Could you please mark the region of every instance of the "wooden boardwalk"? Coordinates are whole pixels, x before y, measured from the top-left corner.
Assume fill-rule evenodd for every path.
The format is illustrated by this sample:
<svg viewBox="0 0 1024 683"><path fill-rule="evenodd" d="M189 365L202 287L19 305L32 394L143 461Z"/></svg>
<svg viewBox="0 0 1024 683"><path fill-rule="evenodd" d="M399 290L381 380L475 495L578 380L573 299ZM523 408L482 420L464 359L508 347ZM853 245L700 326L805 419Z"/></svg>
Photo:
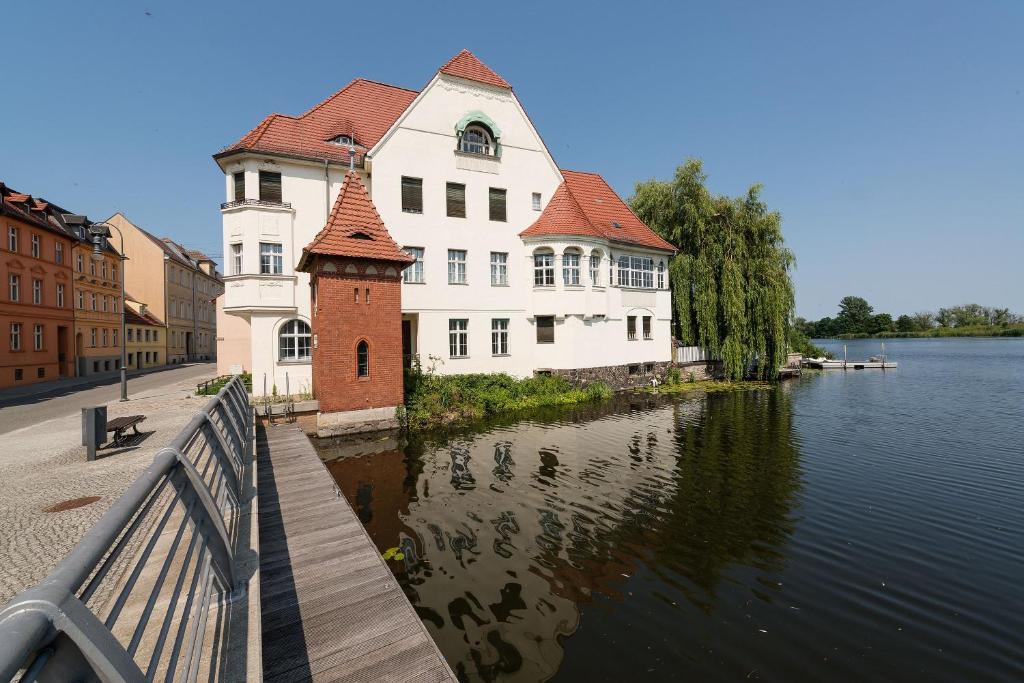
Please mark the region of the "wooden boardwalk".
<svg viewBox="0 0 1024 683"><path fill-rule="evenodd" d="M396 681L455 681L455 677L356 516L303 432L293 425L257 427L260 569L264 681Z"/></svg>

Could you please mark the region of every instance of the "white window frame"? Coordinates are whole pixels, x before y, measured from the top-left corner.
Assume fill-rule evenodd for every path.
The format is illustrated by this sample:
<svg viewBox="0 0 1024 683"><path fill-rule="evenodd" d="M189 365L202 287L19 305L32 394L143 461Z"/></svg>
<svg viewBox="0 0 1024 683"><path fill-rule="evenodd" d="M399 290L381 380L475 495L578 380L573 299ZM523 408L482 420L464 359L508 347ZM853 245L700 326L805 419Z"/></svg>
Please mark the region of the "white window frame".
<svg viewBox="0 0 1024 683"><path fill-rule="evenodd" d="M308 362L311 358L311 347L312 335L309 323L297 318L285 322L281 327L278 333L278 343L279 349L278 358L279 362ZM286 341L291 342L286 345Z"/></svg>
<svg viewBox="0 0 1024 683"><path fill-rule="evenodd" d="M588 263L590 280L593 287L600 287L600 268L601 258L600 253L595 250L591 252Z"/></svg>
<svg viewBox="0 0 1024 683"><path fill-rule="evenodd" d="M265 275L283 275L283 246L281 243L265 242L260 242L260 274Z"/></svg>
<svg viewBox="0 0 1024 683"><path fill-rule="evenodd" d="M58 264L63 264L63 243L59 241L55 241L55 262Z"/></svg>
<svg viewBox="0 0 1024 683"><path fill-rule="evenodd" d="M10 325L10 351L21 351L21 323L12 322Z"/></svg>
<svg viewBox="0 0 1024 683"><path fill-rule="evenodd" d="M9 274L9 301L16 302L20 301L20 275L14 274Z"/></svg>
<svg viewBox="0 0 1024 683"><path fill-rule="evenodd" d="M467 284L467 261L468 251L459 249L448 249L448 284L452 285L455 284L462 285Z"/></svg>
<svg viewBox="0 0 1024 683"><path fill-rule="evenodd" d="M494 155L495 146L490 134L486 129L479 125L471 125L466 127L460 139L460 151L465 153L478 154L490 156Z"/></svg>
<svg viewBox="0 0 1024 683"><path fill-rule="evenodd" d="M492 356L509 356L509 326L510 320L506 318L492 318L491 334Z"/></svg>
<svg viewBox="0 0 1024 683"><path fill-rule="evenodd" d="M660 260L657 269L657 289L664 289L665 283L665 264L663 260Z"/></svg>
<svg viewBox="0 0 1024 683"><path fill-rule="evenodd" d="M91 337L90 339L91 343L91 347L94 348L97 346L97 341L98 337L97 332L97 328L91 328Z"/></svg>
<svg viewBox="0 0 1024 683"><path fill-rule="evenodd" d="M542 196L540 192L533 192L531 196L531 206L532 210L537 211L541 211L542 205Z"/></svg>
<svg viewBox="0 0 1024 683"><path fill-rule="evenodd" d="M33 258L39 258L41 251L41 239L38 234L32 233L30 240L30 253Z"/></svg>
<svg viewBox="0 0 1024 683"><path fill-rule="evenodd" d="M56 286L56 299L57 307L64 308L65 300L65 288L64 284L58 283Z"/></svg>
<svg viewBox="0 0 1024 683"><path fill-rule="evenodd" d="M509 284L508 277L508 258L509 254L506 252L490 252L490 277L492 286L506 286Z"/></svg>
<svg viewBox="0 0 1024 683"><path fill-rule="evenodd" d="M457 319L453 318L449 320L449 350L450 358L465 358L469 357L468 333L468 319Z"/></svg>
<svg viewBox="0 0 1024 683"><path fill-rule="evenodd" d="M580 253L576 251L567 251L562 254L562 263L563 285L568 286L581 286L580 273Z"/></svg>
<svg viewBox="0 0 1024 683"><path fill-rule="evenodd" d="M241 275L243 272L242 268L243 260L243 243L234 243L230 245L231 253L231 265L232 269L231 273L234 275Z"/></svg>
<svg viewBox="0 0 1024 683"><path fill-rule="evenodd" d="M42 351L44 346L44 326L40 324L35 324L33 332L34 344L34 351Z"/></svg>
<svg viewBox="0 0 1024 683"><path fill-rule="evenodd" d="M18 241L19 235L18 228L14 226L9 226L8 235L8 249L12 252L18 252Z"/></svg>
<svg viewBox="0 0 1024 683"><path fill-rule="evenodd" d="M42 289L43 281L33 277L32 284L32 300L34 305L42 305Z"/></svg>
<svg viewBox="0 0 1024 683"><path fill-rule="evenodd" d="M649 257L620 255L618 262L618 286L639 289L654 289L654 269L653 258Z"/></svg>
<svg viewBox="0 0 1024 683"><path fill-rule="evenodd" d="M403 248L406 253L413 257L416 260L404 270L402 276L404 283L417 283L421 284L425 282L424 263L425 248L420 247L407 246Z"/></svg>
<svg viewBox="0 0 1024 683"><path fill-rule="evenodd" d="M534 265L533 269L534 277L534 287L553 287L555 284L555 278L554 253L549 251L538 251L533 254Z"/></svg>

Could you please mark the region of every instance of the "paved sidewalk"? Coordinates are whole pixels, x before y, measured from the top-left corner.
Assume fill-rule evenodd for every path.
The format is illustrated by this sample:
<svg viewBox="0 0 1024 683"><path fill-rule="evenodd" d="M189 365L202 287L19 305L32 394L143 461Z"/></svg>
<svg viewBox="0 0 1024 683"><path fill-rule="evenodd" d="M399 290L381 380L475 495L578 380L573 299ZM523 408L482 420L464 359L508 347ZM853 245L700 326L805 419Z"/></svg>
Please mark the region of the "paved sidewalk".
<svg viewBox="0 0 1024 683"><path fill-rule="evenodd" d="M65 378L51 381L24 385L0 390L0 406L19 404L27 397L36 400L50 396L70 393L86 388L103 385L119 384L120 378L120 371L115 371L82 377ZM157 366L140 370L129 370L126 376L129 380L159 372L173 371L184 367L205 366L208 362Z"/></svg>
<svg viewBox="0 0 1024 683"><path fill-rule="evenodd" d="M37 423L26 422L24 426L0 436L0 558L0 604L6 603L13 595L44 578L111 504L151 462L157 450L165 446L210 398L194 396L195 380L192 372L182 374L177 381L140 391L124 404L116 400L107 404L109 419L123 415L144 414L148 418L139 426L144 435L137 443L121 448L100 451L101 458L87 463L85 449L81 444L81 419L79 411ZM45 508L75 499L99 495L99 501L59 512L43 512ZM31 409L43 408L44 402Z"/></svg>

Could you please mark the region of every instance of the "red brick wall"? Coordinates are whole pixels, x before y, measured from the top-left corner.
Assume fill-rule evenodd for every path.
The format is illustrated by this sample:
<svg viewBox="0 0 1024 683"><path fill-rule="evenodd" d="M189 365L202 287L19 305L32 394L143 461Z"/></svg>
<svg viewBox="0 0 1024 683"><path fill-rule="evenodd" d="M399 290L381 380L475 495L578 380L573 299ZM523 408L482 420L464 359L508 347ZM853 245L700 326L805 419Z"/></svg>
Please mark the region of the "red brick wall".
<svg viewBox="0 0 1024 683"><path fill-rule="evenodd" d="M315 342L312 354L314 391L322 412L334 412L401 405L403 399L403 381L401 327L401 291L400 268L393 264L356 259L320 258L314 267L313 282L312 330ZM362 339L369 343L369 377L357 377L357 345ZM337 272L324 272L325 264L333 264ZM377 275L367 275L366 270L370 265L377 269ZM345 273L349 266L354 266L358 273ZM370 291L369 304L365 297L367 287ZM358 303L353 295L356 288L359 292ZM394 275L384 275L390 267Z"/></svg>

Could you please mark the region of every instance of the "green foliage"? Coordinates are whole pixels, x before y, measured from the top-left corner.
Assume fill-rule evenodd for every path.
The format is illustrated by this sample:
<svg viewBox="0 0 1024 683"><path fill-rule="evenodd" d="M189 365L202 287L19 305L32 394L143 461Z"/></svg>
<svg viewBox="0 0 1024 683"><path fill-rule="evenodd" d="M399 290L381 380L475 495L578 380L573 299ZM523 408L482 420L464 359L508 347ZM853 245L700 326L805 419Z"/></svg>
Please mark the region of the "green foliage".
<svg viewBox="0 0 1024 683"><path fill-rule="evenodd" d="M744 196L736 198L714 195L707 190L701 161L691 159L678 168L670 181L651 180L637 184L631 206L638 216L680 251L669 267L669 279L673 293L675 335L686 345L700 345L722 359L726 378L741 379L753 363L760 377L773 378L785 361L788 329L795 298L789 272L794 262L793 254L784 245L779 212L770 211L761 198L761 185L752 185Z"/></svg>
<svg viewBox="0 0 1024 683"><path fill-rule="evenodd" d="M506 374L482 374L444 375L416 371L406 402L405 418L409 429L420 429L485 418L489 416L544 406L573 404L606 399L612 395L611 389L603 383L593 383L584 388L576 388L565 378L554 376L538 376L519 380Z"/></svg>
<svg viewBox="0 0 1024 683"><path fill-rule="evenodd" d="M1024 317L1012 313L1006 308L987 307L976 304L970 304L939 309L938 313L922 312L901 315L894 321L889 313L872 314L874 309L861 297L847 296L842 299L839 305L839 314L834 318L825 317L817 321L807 321L798 317L793 324L805 335L812 338L840 337L844 338L887 337L998 336L1016 336L1015 327L1024 324Z"/></svg>
<svg viewBox="0 0 1024 683"><path fill-rule="evenodd" d="M230 381L234 378L234 375L223 375L197 385L196 395L208 395L210 396L215 395ZM249 373L243 373L240 375L247 391L252 392L252 375Z"/></svg>
<svg viewBox="0 0 1024 683"><path fill-rule="evenodd" d="M789 348L794 352L801 353L804 357L817 358L828 358L832 355L823 348L813 344L803 330L800 322L807 323L799 318L790 329L789 334Z"/></svg>

